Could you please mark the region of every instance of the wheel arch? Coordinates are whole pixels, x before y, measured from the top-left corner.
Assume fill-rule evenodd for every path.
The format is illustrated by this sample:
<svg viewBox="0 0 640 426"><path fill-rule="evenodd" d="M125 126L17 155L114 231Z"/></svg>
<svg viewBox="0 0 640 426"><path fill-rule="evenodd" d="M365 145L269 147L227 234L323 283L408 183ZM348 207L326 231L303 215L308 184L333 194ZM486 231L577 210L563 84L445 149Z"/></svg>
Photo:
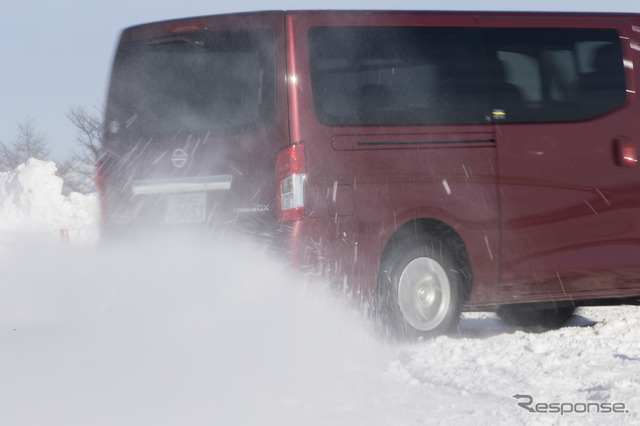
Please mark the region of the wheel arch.
<svg viewBox="0 0 640 426"><path fill-rule="evenodd" d="M400 226L391 236L387 242L382 252L378 274L378 279L383 276L395 251L408 242L428 238L435 239L441 242L454 257L457 265L460 269L463 287L463 301L467 301L470 295L473 281L471 264L467 248L463 240L457 231L448 224L440 220L432 218L417 218L409 221ZM378 281L377 285L382 284Z"/></svg>

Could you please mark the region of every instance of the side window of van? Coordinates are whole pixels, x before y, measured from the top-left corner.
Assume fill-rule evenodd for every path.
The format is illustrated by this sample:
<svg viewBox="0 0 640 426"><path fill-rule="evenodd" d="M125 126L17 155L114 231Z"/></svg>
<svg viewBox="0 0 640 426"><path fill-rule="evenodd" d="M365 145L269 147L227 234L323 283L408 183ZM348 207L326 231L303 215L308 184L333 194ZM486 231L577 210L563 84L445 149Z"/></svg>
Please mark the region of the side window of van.
<svg viewBox="0 0 640 426"><path fill-rule="evenodd" d="M483 69L479 34L475 29L376 27L315 27L308 30L312 88L316 114L323 123L330 125L411 125L485 123L489 114L486 78Z"/></svg>
<svg viewBox="0 0 640 426"><path fill-rule="evenodd" d="M626 94L623 59L618 34L615 30L589 29L485 29L482 34L486 44L490 75L492 116L496 121L519 122L550 122L583 120L604 114L624 104Z"/></svg>

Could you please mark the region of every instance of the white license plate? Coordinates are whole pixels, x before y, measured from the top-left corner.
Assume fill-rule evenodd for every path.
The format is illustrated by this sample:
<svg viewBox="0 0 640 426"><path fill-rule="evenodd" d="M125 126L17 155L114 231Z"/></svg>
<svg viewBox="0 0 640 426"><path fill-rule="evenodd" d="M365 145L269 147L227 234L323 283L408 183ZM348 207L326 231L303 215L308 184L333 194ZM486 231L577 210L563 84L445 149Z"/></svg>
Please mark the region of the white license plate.
<svg viewBox="0 0 640 426"><path fill-rule="evenodd" d="M191 194L178 194L169 196L167 200L167 207L165 217L165 223L193 223L206 221L206 193L193 193Z"/></svg>

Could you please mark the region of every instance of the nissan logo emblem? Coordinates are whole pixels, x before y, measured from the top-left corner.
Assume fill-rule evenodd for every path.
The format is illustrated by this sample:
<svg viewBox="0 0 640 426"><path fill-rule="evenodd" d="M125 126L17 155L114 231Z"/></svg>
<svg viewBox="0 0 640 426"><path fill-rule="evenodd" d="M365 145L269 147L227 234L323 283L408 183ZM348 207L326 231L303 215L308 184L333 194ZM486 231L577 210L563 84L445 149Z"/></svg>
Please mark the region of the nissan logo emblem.
<svg viewBox="0 0 640 426"><path fill-rule="evenodd" d="M186 164L188 157L188 155L184 150L179 148L179 149L174 150L171 159L171 161L176 168L180 168L184 166Z"/></svg>

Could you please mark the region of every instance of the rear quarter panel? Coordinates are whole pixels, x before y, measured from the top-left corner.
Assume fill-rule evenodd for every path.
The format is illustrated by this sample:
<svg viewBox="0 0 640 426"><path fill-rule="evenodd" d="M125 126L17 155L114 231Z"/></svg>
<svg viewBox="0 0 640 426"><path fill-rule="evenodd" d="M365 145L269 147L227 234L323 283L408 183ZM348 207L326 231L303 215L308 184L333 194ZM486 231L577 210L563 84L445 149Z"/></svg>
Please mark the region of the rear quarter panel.
<svg viewBox="0 0 640 426"><path fill-rule="evenodd" d="M468 250L474 274L472 300L488 300L492 297L499 270L499 246L496 156L491 124L466 126L333 127L322 124L316 117L312 97L307 40L307 32L311 26L351 25L356 26L403 26L422 25L445 26L473 26L474 17L468 14L374 13L325 13L301 12L287 15L287 33L290 58L288 68L291 129L292 140L305 143L307 160L306 216L325 220L324 253L329 273L364 298L370 297L376 285L376 277L383 249L395 231L402 225L415 219L432 218L446 223L460 234ZM478 135L485 142L477 143Z"/></svg>

